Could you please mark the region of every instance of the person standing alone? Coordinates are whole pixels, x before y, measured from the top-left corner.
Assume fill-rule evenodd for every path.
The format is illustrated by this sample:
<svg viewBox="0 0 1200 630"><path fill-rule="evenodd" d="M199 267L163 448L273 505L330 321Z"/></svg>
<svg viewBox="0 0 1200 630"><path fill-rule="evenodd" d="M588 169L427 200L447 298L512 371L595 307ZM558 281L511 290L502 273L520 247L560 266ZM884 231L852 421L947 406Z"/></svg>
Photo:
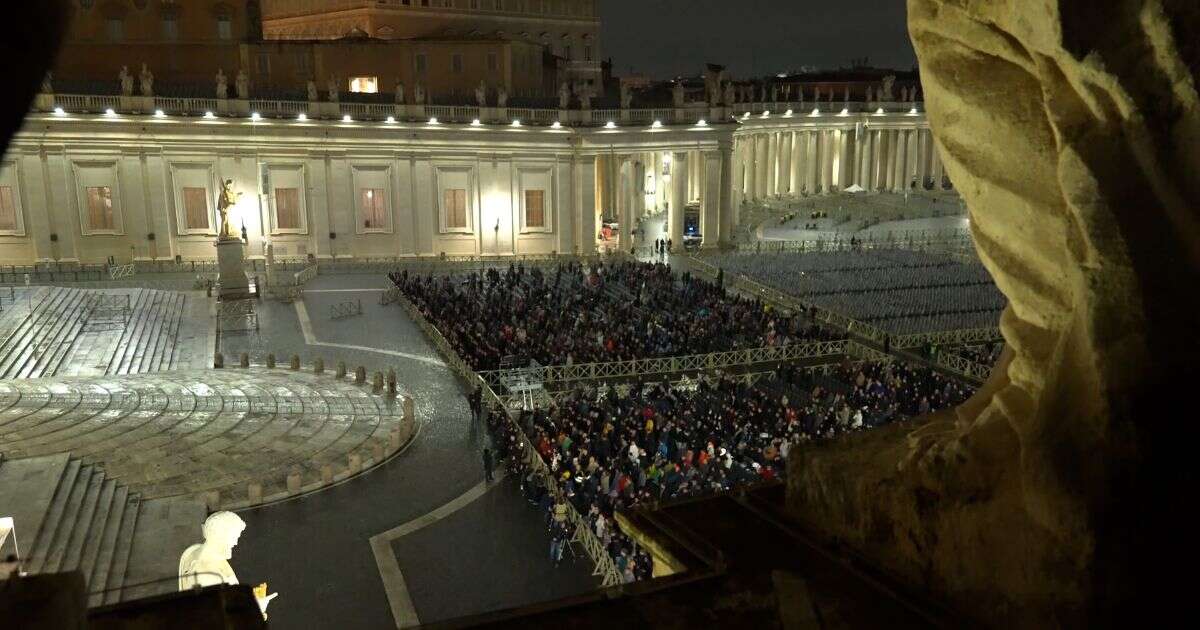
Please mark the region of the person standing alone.
<svg viewBox="0 0 1200 630"><path fill-rule="evenodd" d="M483 463L485 475L485 481L490 482L494 480L493 469L493 458L491 450L486 446L483 450Z"/></svg>

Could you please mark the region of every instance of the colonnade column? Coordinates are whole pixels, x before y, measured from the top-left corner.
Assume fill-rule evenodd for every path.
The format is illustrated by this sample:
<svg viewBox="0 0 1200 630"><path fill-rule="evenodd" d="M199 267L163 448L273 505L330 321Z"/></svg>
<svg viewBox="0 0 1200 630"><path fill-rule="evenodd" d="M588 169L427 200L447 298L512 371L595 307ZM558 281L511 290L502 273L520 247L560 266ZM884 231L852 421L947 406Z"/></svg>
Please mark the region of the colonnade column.
<svg viewBox="0 0 1200 630"><path fill-rule="evenodd" d="M838 190L842 190L850 186L853 182L853 146L850 139L851 133L849 129L842 129L838 131L839 141L839 161L835 176Z"/></svg>
<svg viewBox="0 0 1200 630"><path fill-rule="evenodd" d="M706 151L701 154L701 168L704 173L704 181L701 195L700 230L703 248L715 248L722 238L721 221L722 161L722 155L725 149L719 151Z"/></svg>
<svg viewBox="0 0 1200 630"><path fill-rule="evenodd" d="M672 244L676 251L682 251L685 211L689 187L688 175L689 169L688 153L684 151L673 152L672 163L672 174L671 197L668 209L668 238L672 239Z"/></svg>
<svg viewBox="0 0 1200 630"><path fill-rule="evenodd" d="M738 224L738 208L733 193L732 181L730 177L733 166L733 150L730 142L719 142L719 171L716 177L718 184L717 191L719 198L717 211L719 216L718 224L720 229L718 244L727 245L732 241L735 228Z"/></svg>
<svg viewBox="0 0 1200 630"><path fill-rule="evenodd" d="M793 133L789 132L780 132L779 153L779 164L776 189L777 194L785 194L791 192L790 183L790 167L792 151L791 149Z"/></svg>
<svg viewBox="0 0 1200 630"><path fill-rule="evenodd" d="M765 199L767 195L767 180L769 168L768 157L768 147L769 141L765 134L757 134L756 169L755 198L759 200Z"/></svg>
<svg viewBox="0 0 1200 630"><path fill-rule="evenodd" d="M775 194L776 190L777 172L779 152L779 137L777 132L770 132L767 134L768 144L768 152L766 164L767 172L766 193L767 197Z"/></svg>
<svg viewBox="0 0 1200 630"><path fill-rule="evenodd" d="M743 162L745 170L744 179L744 183L745 197L751 200L757 200L756 188L757 174L757 141L754 135L743 136L744 147L743 148Z"/></svg>
<svg viewBox="0 0 1200 630"><path fill-rule="evenodd" d="M818 169L819 144L820 139L818 132L807 132L807 142L805 158L806 166L805 185L809 194L816 193Z"/></svg>
<svg viewBox="0 0 1200 630"><path fill-rule="evenodd" d="M907 132L904 130L895 130L896 141L895 160L895 170L893 186L893 191L898 192L902 191L905 186L905 177L907 153Z"/></svg>
<svg viewBox="0 0 1200 630"><path fill-rule="evenodd" d="M574 237L574 248L576 253L590 254L596 252L596 236L597 232L595 187L596 173L596 155L576 155L574 161L573 175L574 181L573 199L578 210L577 216L578 220Z"/></svg>
<svg viewBox="0 0 1200 630"><path fill-rule="evenodd" d="M789 188L792 195L798 195L802 187L801 168L803 162L802 157L802 153L804 146L804 137L803 132L791 132L792 137L791 142L791 156L789 162Z"/></svg>
<svg viewBox="0 0 1200 630"><path fill-rule="evenodd" d="M828 194L832 188L832 175L834 164L836 157L837 144L834 131L830 130L821 131L822 138L821 187L824 194Z"/></svg>
<svg viewBox="0 0 1200 630"><path fill-rule="evenodd" d="M932 175L934 182L934 190L941 190L943 174L943 164L935 141L933 144L932 157Z"/></svg>
<svg viewBox="0 0 1200 630"><path fill-rule="evenodd" d="M619 245L622 250L628 251L632 245L632 232L634 221L634 198L636 194L636 187L634 161L631 156L625 156L618 164L617 171L619 175L617 190L618 202L618 215Z"/></svg>

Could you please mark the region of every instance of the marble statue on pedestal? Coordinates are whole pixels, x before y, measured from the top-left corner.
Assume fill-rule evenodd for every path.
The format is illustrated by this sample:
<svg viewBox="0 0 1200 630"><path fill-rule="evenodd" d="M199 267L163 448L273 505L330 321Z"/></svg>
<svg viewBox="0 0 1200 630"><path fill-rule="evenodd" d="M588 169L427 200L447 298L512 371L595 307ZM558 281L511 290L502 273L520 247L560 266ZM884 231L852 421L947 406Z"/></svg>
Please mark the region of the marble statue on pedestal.
<svg viewBox="0 0 1200 630"><path fill-rule="evenodd" d="M577 90L582 110L591 110L591 102L592 94L589 89L580 87L582 88Z"/></svg>
<svg viewBox="0 0 1200 630"><path fill-rule="evenodd" d="M779 90L778 85L772 84L771 87L771 102L778 102L778 96Z"/></svg>
<svg viewBox="0 0 1200 630"><path fill-rule="evenodd" d="M814 105L819 105L821 98L821 90L819 86L814 88L814 98L813 96Z"/></svg>
<svg viewBox="0 0 1200 630"><path fill-rule="evenodd" d="M249 99L249 78L244 69L240 69L236 78L236 87L239 100L240 99L245 100Z"/></svg>
<svg viewBox="0 0 1200 630"><path fill-rule="evenodd" d="M625 84L620 85L620 99L621 109L629 109L631 105L632 97L631 89Z"/></svg>
<svg viewBox="0 0 1200 630"><path fill-rule="evenodd" d="M848 85L844 89L844 97L843 102L847 105L850 101L850 89Z"/></svg>
<svg viewBox="0 0 1200 630"><path fill-rule="evenodd" d="M179 591L185 591L194 588L224 584L235 585L239 583L235 573L229 563L233 550L246 526L243 520L233 512L221 511L212 514L205 521L202 527L203 543L190 545L181 555L179 565ZM266 594L266 584L260 584L254 590L257 601L265 619L267 606L278 593Z"/></svg>
<svg viewBox="0 0 1200 630"><path fill-rule="evenodd" d="M52 72L48 72L44 75L40 91L43 94L53 94L52 76Z"/></svg>
<svg viewBox="0 0 1200 630"><path fill-rule="evenodd" d="M327 81L328 98L330 102L337 102L340 100L339 91L339 86L336 77L331 75Z"/></svg>
<svg viewBox="0 0 1200 630"><path fill-rule="evenodd" d="M568 85L564 82L560 84L558 92L559 102L559 109L564 110L569 107L570 93Z"/></svg>
<svg viewBox="0 0 1200 630"><path fill-rule="evenodd" d="M122 66L119 76L120 87L122 95L127 96L132 96L134 87L134 83L133 76L130 74L127 66Z"/></svg>
<svg viewBox="0 0 1200 630"><path fill-rule="evenodd" d="M502 108L507 108L508 93L504 87L499 87L497 93L497 107Z"/></svg>
<svg viewBox="0 0 1200 630"><path fill-rule="evenodd" d="M312 79L307 82L307 97L309 102L318 102L320 99L319 91L317 85Z"/></svg>
<svg viewBox="0 0 1200 630"><path fill-rule="evenodd" d="M684 105L685 93L683 85L677 81L672 88L673 101L676 108L682 108Z"/></svg>
<svg viewBox="0 0 1200 630"><path fill-rule="evenodd" d="M397 77L396 82L394 100L396 104L405 104L406 100L405 87L403 82Z"/></svg>
<svg viewBox="0 0 1200 630"><path fill-rule="evenodd" d="M237 239L237 235L230 222L230 209L236 206L241 194L233 191L233 179L227 179L223 184L217 205L220 220L218 236L222 239L226 239L230 238Z"/></svg>
<svg viewBox="0 0 1200 630"><path fill-rule="evenodd" d="M149 69L146 63L143 63L140 75L140 83L142 96L149 97L153 96L153 89L154 75Z"/></svg>
<svg viewBox="0 0 1200 630"><path fill-rule="evenodd" d="M896 78L893 74L883 77L880 91L879 100L889 102L893 100L893 88Z"/></svg>
<svg viewBox="0 0 1200 630"><path fill-rule="evenodd" d="M414 87L414 103L418 105L424 104L425 100L425 94L422 85L418 82Z"/></svg>
<svg viewBox="0 0 1200 630"><path fill-rule="evenodd" d="M724 89L724 100L726 105L730 106L734 104L736 96L736 91L733 83L727 83Z"/></svg>
<svg viewBox="0 0 1200 630"><path fill-rule="evenodd" d="M487 107L487 90L485 82L481 80L479 85L475 89L475 96L476 102L479 107Z"/></svg>
<svg viewBox="0 0 1200 630"><path fill-rule="evenodd" d="M228 83L226 75L223 73L223 69L219 69L216 78L216 97L223 100L228 98Z"/></svg>

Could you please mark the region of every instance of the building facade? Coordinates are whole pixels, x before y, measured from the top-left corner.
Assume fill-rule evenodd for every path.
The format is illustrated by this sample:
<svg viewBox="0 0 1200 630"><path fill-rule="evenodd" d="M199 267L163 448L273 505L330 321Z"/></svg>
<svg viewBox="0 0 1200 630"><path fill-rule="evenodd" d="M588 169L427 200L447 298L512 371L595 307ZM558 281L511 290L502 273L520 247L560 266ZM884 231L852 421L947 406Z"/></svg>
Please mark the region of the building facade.
<svg viewBox="0 0 1200 630"><path fill-rule="evenodd" d="M264 256L269 243L278 257L315 259L455 255L504 255L593 252L603 247L641 246L633 232L647 215L666 211L669 237L682 244L686 212L695 212L705 248L727 244L734 233L743 202L796 195L826 194L856 185L871 191L946 185L924 116L917 111L770 113L735 119L726 110L723 123L642 124L644 111L617 112L620 123L588 127L352 120L316 120L67 112L32 112L0 164L0 264L150 260L210 260L215 257L216 197L221 182L231 179L242 196L233 223L244 231L250 257ZM601 228L605 220L617 222L616 233L606 239ZM694 120L677 111L673 121Z"/></svg>

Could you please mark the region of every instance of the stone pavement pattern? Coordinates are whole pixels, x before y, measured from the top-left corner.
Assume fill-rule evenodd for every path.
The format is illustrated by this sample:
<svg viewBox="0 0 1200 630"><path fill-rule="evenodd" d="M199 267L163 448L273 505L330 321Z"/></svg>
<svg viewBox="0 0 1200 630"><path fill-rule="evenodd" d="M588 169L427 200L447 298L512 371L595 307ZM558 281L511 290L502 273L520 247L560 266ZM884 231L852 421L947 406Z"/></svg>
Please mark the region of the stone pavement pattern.
<svg viewBox="0 0 1200 630"><path fill-rule="evenodd" d="M103 464L106 473L149 497L205 495L210 505L233 506L280 498L348 476L384 459L412 434L412 418L405 420L402 399L378 395L350 380L279 368L234 368L223 370L185 371L111 378L0 380L0 449L9 459L71 452L88 464ZM260 484L261 500L248 495L250 483ZM298 483L289 488L288 475L299 475Z"/></svg>

